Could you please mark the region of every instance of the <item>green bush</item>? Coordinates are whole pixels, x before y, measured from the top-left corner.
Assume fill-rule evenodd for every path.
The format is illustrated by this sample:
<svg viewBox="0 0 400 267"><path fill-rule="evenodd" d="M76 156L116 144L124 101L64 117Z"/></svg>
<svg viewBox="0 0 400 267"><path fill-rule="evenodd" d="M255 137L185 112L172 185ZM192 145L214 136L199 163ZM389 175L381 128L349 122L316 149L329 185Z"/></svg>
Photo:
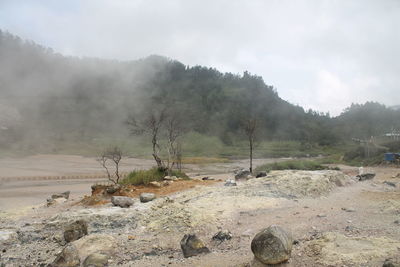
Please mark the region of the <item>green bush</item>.
<svg viewBox="0 0 400 267"><path fill-rule="evenodd" d="M260 166L256 168L256 172L261 171L266 171L268 172L274 170L320 170L329 169L329 167L324 166L314 161L308 160L291 160L289 161L277 162L269 164L265 164Z"/></svg>
<svg viewBox="0 0 400 267"><path fill-rule="evenodd" d="M136 170L129 173L127 177L126 177L120 182L121 184L140 185L147 185L151 182L156 181L162 181L163 179L167 174L167 172L158 168L155 167L148 170ZM180 171L174 170L172 171L171 172L171 176L174 176L185 179L189 179L189 177L184 173Z"/></svg>

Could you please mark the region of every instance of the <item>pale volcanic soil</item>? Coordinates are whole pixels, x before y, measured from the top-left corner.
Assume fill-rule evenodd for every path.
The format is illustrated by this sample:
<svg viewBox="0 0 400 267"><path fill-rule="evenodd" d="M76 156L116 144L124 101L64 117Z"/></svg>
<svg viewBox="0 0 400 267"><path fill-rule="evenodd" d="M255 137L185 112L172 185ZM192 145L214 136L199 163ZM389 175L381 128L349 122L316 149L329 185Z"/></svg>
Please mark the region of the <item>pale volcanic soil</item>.
<svg viewBox="0 0 400 267"><path fill-rule="evenodd" d="M33 209L11 208L9 204L0 215L0 262L8 266L45 266L53 261L64 245L62 241L63 228L68 223L81 218L89 222L89 234L105 234L115 237L116 244L109 263L110 266L253 266L253 257L250 247L251 240L258 231L273 224L279 225L292 232L297 244L293 245L292 258L284 266L381 266L386 259L400 260L400 206L400 168L381 166L363 170L377 173L375 179L359 182L355 178L359 168L340 166L341 171L273 171L266 177L238 181L238 186L224 187L224 180L233 177L233 169L246 166L245 160L232 163L192 166L191 177L198 178L208 176L217 179L211 182L198 182L184 190L167 195L161 194L154 202L140 203L137 199L132 207L123 209L106 204L86 207L79 203L81 195L90 192L91 177L80 183L81 191L74 193L79 187L70 180L65 184L45 188L58 191L48 191L46 196L69 189L74 197L65 203L50 207L38 206ZM195 233L212 252L189 258L183 258L179 242L185 233ZM221 229L232 231L233 239L222 242L213 241L211 237ZM257 165L271 160L258 160ZM0 194L7 191L2 185ZM32 185L40 181L28 181ZM0 196L1 202L8 198ZM42 196L43 192L35 197Z"/></svg>

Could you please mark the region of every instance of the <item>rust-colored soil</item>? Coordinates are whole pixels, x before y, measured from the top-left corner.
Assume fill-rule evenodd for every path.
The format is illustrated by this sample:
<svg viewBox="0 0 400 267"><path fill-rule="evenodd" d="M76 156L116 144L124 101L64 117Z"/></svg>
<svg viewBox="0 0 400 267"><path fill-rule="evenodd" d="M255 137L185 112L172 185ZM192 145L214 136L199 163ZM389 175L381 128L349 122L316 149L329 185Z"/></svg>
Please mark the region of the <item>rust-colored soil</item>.
<svg viewBox="0 0 400 267"><path fill-rule="evenodd" d="M102 205L110 202L111 196L128 196L133 198L138 197L142 193L154 193L158 197L162 196L166 196L174 193L187 190L195 187L196 186L209 186L221 180L206 180L206 181L194 179L192 180L183 180L175 181L169 185L166 185L159 188L149 185L147 186L143 185L137 186L129 185L125 185L117 192L113 194L103 194L104 190L97 188L93 191L91 196L86 196L79 202L76 204L81 204L87 206L91 206Z"/></svg>

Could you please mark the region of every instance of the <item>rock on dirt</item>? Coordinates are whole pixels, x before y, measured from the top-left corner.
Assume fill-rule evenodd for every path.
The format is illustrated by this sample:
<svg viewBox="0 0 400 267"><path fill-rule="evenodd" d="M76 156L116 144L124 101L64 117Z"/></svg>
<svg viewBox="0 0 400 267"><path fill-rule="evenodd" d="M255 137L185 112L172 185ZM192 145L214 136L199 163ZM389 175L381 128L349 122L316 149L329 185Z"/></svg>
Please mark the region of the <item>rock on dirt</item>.
<svg viewBox="0 0 400 267"><path fill-rule="evenodd" d="M286 261L290 259L292 249L293 239L291 233L286 231L277 225L273 225L269 227L264 229L257 234L253 239L251 243L251 249L256 259L262 263L267 264L278 264Z"/></svg>
<svg viewBox="0 0 400 267"><path fill-rule="evenodd" d="M123 196L113 196L111 199L111 201L114 206L118 206L122 208L127 208L134 204L134 202L132 198Z"/></svg>
<svg viewBox="0 0 400 267"><path fill-rule="evenodd" d="M233 236L231 232L227 230L222 230L224 231L220 231L213 236L212 238L213 240L217 240L222 242L228 240L230 240Z"/></svg>
<svg viewBox="0 0 400 267"><path fill-rule="evenodd" d="M185 234L181 241L180 242L181 248L185 258L196 256L200 254L206 253L210 253L210 251L204 244L196 235L192 234Z"/></svg>
<svg viewBox="0 0 400 267"><path fill-rule="evenodd" d="M108 262L109 256L104 254L98 253L92 253L87 257L83 263L83 267L103 267L108 266Z"/></svg>
<svg viewBox="0 0 400 267"><path fill-rule="evenodd" d="M74 245L70 243L60 252L54 261L50 264L49 263L49 267L73 267L80 266L80 262L79 253L77 249Z"/></svg>
<svg viewBox="0 0 400 267"><path fill-rule="evenodd" d="M242 170L238 170L235 174L235 179L242 179L246 178L250 175L251 175L250 171L248 170L240 169Z"/></svg>
<svg viewBox="0 0 400 267"><path fill-rule="evenodd" d="M235 180L233 180L229 179L228 181L227 179L224 185L227 186L237 186L237 184Z"/></svg>
<svg viewBox="0 0 400 267"><path fill-rule="evenodd" d="M265 171L260 171L262 172L257 173L256 178L265 177L267 176L267 172Z"/></svg>
<svg viewBox="0 0 400 267"><path fill-rule="evenodd" d="M360 181L370 180L374 178L376 174L374 173L364 173L366 174L361 174L356 176L359 180Z"/></svg>
<svg viewBox="0 0 400 267"><path fill-rule="evenodd" d="M157 196L153 193L141 193L140 196L140 201L143 203L149 202L155 199L156 197Z"/></svg>
<svg viewBox="0 0 400 267"><path fill-rule="evenodd" d="M70 191L67 191L62 193L56 194L54 194L50 197L53 199L62 198L69 199L70 193Z"/></svg>
<svg viewBox="0 0 400 267"><path fill-rule="evenodd" d="M64 231L64 238L67 243L77 240L84 236L88 234L88 225L86 221L82 220L78 220L66 226L65 230Z"/></svg>

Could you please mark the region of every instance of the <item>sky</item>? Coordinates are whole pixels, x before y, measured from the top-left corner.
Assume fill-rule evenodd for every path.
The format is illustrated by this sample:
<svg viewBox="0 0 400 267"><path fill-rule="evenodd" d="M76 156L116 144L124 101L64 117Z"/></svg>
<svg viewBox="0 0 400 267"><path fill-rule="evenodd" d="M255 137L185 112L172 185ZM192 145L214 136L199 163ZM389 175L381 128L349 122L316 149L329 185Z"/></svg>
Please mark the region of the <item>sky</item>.
<svg viewBox="0 0 400 267"><path fill-rule="evenodd" d="M33 41L66 55L124 60L133 60L156 54L178 60L188 66L201 65L216 68L221 71L240 74L246 71L263 77L266 83L275 87L280 97L292 103L336 116L353 103L363 103L367 101L376 101L389 106L400 104L399 86L400 82L400 1L396 0L189 0L26 0L0 0L0 29Z"/></svg>

